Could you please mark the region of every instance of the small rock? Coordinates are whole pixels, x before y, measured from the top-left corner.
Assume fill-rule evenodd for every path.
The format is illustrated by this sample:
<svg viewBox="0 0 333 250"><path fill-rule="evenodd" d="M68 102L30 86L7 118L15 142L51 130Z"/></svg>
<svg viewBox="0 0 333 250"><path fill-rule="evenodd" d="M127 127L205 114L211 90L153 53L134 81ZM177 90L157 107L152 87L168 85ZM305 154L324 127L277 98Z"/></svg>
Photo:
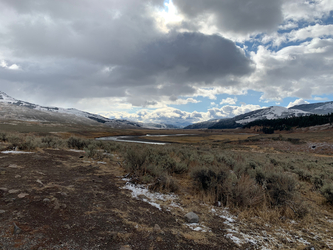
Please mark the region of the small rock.
<svg viewBox="0 0 333 250"><path fill-rule="evenodd" d="M123 245L125 246L121 246L120 249L121 250L132 250L132 248L128 245Z"/></svg>
<svg viewBox="0 0 333 250"><path fill-rule="evenodd" d="M18 198L23 198L29 195L28 193L20 193L18 196Z"/></svg>
<svg viewBox="0 0 333 250"><path fill-rule="evenodd" d="M0 210L0 215L5 213L7 211L3 210Z"/></svg>
<svg viewBox="0 0 333 250"><path fill-rule="evenodd" d="M188 223L199 223L199 219L198 215L194 214L196 213L190 212L185 215L185 219L187 222Z"/></svg>
<svg viewBox="0 0 333 250"><path fill-rule="evenodd" d="M22 230L14 223L14 227L13 234L17 234L21 233Z"/></svg>
<svg viewBox="0 0 333 250"><path fill-rule="evenodd" d="M0 171L0 175L5 175L6 173L6 171Z"/></svg>
<svg viewBox="0 0 333 250"><path fill-rule="evenodd" d="M154 229L153 229L155 233L161 233L162 231L159 225L157 224L155 224Z"/></svg>
<svg viewBox="0 0 333 250"><path fill-rule="evenodd" d="M6 188L2 187L1 186L0 191L7 192L9 190Z"/></svg>
<svg viewBox="0 0 333 250"><path fill-rule="evenodd" d="M21 175L16 175L15 178L21 178Z"/></svg>
<svg viewBox="0 0 333 250"><path fill-rule="evenodd" d="M138 195L137 198L141 200L148 199L145 195L141 194L142 195Z"/></svg>
<svg viewBox="0 0 333 250"><path fill-rule="evenodd" d="M42 200L44 201L42 202L46 203L50 203L51 202L50 199L46 198Z"/></svg>
<svg viewBox="0 0 333 250"><path fill-rule="evenodd" d="M38 179L36 182L42 185L43 186L45 185L42 183L43 182Z"/></svg>
<svg viewBox="0 0 333 250"><path fill-rule="evenodd" d="M315 247L313 246L308 246L303 249L305 250L315 250Z"/></svg>
<svg viewBox="0 0 333 250"><path fill-rule="evenodd" d="M21 191L19 190L12 189L8 191L8 193L13 194L19 193Z"/></svg>
<svg viewBox="0 0 333 250"><path fill-rule="evenodd" d="M168 207L164 205L161 206L162 211L166 212L167 210L168 212Z"/></svg>
<svg viewBox="0 0 333 250"><path fill-rule="evenodd" d="M56 210L60 209L60 205L58 199L54 199L54 209Z"/></svg>

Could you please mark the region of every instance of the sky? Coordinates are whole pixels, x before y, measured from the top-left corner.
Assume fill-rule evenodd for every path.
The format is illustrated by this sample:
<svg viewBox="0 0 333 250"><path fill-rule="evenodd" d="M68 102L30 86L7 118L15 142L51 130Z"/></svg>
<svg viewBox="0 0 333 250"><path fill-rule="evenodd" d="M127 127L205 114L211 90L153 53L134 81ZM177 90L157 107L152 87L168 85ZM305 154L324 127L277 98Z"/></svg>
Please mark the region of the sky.
<svg viewBox="0 0 333 250"><path fill-rule="evenodd" d="M333 0L325 0L146 0L142 1L134 0L0 0L0 90L15 98L42 105L75 108L113 118L147 122L164 123L182 126L192 123L230 117L254 110L275 105L289 107L298 104L333 101Z"/></svg>

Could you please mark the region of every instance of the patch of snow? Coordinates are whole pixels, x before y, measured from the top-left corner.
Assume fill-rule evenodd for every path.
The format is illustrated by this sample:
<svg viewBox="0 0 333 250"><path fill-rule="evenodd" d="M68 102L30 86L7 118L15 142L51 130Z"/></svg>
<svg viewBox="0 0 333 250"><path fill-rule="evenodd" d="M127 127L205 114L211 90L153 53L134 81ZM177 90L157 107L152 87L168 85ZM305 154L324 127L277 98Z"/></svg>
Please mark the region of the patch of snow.
<svg viewBox="0 0 333 250"><path fill-rule="evenodd" d="M125 186L121 189L126 189L132 191L132 197L143 201L148 203L153 206L161 210L161 205L156 202L159 201L171 201L172 204L174 200L178 198L178 196L173 194L163 194L156 192L150 192L148 189L147 185L135 185L129 182L127 182ZM147 198L140 199L139 196L142 196Z"/></svg>
<svg viewBox="0 0 333 250"><path fill-rule="evenodd" d="M294 116L299 116L309 114L309 112L301 111L303 110L293 109L289 109L282 107L277 106L274 106L267 108L248 116L241 120L236 121L236 123L242 124L246 124L256 120L267 119L269 120L282 118Z"/></svg>
<svg viewBox="0 0 333 250"><path fill-rule="evenodd" d="M330 103L323 105L319 107L315 108L315 110L322 110L333 109L333 103Z"/></svg>
<svg viewBox="0 0 333 250"><path fill-rule="evenodd" d="M97 164L104 164L104 165L108 163L102 161L98 161Z"/></svg>
<svg viewBox="0 0 333 250"><path fill-rule="evenodd" d="M35 152L31 152L19 151L1 151L1 153L6 154L31 154Z"/></svg>
<svg viewBox="0 0 333 250"><path fill-rule="evenodd" d="M230 233L225 236L230 239L239 246L241 246L243 243L243 241L239 238Z"/></svg>
<svg viewBox="0 0 333 250"><path fill-rule="evenodd" d="M187 226L194 231L203 232L211 232L211 229L201 224L197 223L185 223L186 227Z"/></svg>
<svg viewBox="0 0 333 250"><path fill-rule="evenodd" d="M123 181L129 182L131 179L129 178L122 178Z"/></svg>
<svg viewBox="0 0 333 250"><path fill-rule="evenodd" d="M69 149L69 151L74 152L84 152L85 154L85 151L83 150Z"/></svg>

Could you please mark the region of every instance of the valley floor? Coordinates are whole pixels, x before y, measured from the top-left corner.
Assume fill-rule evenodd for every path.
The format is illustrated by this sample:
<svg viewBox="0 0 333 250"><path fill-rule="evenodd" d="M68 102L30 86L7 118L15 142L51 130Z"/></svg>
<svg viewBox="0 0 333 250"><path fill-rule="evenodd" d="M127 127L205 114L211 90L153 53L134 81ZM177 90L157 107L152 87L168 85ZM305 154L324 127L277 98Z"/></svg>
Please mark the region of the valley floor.
<svg viewBox="0 0 333 250"><path fill-rule="evenodd" d="M174 137L176 145L183 143L199 154L196 162L202 163L198 160L215 162L214 156L212 160L210 154L213 149L231 156L245 166L253 166L252 160L258 160L255 164L263 166L269 162L268 170L276 167L298 180L296 188L298 193L306 203L307 215L299 219L293 212L292 203L285 216L281 216L279 208L266 210L262 206L251 209L241 209L236 207L220 206L209 201L196 192L189 172L172 176L180 183L180 190L174 194L169 192L161 193L150 191L139 176L130 175L125 165L124 152L114 151L111 157L97 160L87 157L87 151L80 150L40 148L30 151L11 151L8 147L8 143L1 143L0 162L0 249L8 250L17 249L120 249L124 250L137 249L327 249L333 249L333 206L325 201L324 197L314 188L310 174L314 175L325 170L326 176L332 177L333 151L331 140L315 139L326 137L307 134L301 135L289 134L268 136L262 135L240 134L236 131L216 132L200 132L200 136ZM189 212L195 212L200 218L199 223L189 225L183 217ZM187 148L180 145L175 151L182 149L186 153ZM131 148L127 144L119 148L123 150ZM170 148L169 155L177 157ZM172 141L172 137L166 137L165 140ZM237 172L235 166L231 172ZM141 149L141 145L134 149Z"/></svg>

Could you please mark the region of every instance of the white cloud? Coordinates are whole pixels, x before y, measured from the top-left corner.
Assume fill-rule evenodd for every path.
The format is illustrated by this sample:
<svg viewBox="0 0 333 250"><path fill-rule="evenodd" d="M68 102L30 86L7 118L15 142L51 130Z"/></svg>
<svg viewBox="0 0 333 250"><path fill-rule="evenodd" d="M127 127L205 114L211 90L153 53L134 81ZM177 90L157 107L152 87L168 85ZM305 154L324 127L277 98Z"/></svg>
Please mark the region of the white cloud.
<svg viewBox="0 0 333 250"><path fill-rule="evenodd" d="M286 20L291 20L298 21L302 20L310 22L312 22L329 15L331 10L333 10L333 2L330 0L316 0L312 1L304 0L285 0L282 9L285 21Z"/></svg>
<svg viewBox="0 0 333 250"><path fill-rule="evenodd" d="M320 101L328 101L329 99L328 98L318 97L313 97L313 100Z"/></svg>
<svg viewBox="0 0 333 250"><path fill-rule="evenodd" d="M9 66L8 67L7 61L6 63L3 59L0 64L1 67L13 70L18 70L19 68L20 67L16 64L13 64Z"/></svg>
<svg viewBox="0 0 333 250"><path fill-rule="evenodd" d="M195 111L191 112L182 111L178 109L169 107L161 108L153 110L145 109L132 113L124 111L123 112L119 111L114 112L114 111L98 113L101 115L112 118L121 119L125 119L142 122L149 123L165 123L176 124L180 126L185 126L194 123L206 121L212 119L230 118L244 113L263 108L258 105L244 104L240 106L232 106L228 105L220 108L214 107L207 110L207 112L199 112Z"/></svg>
<svg viewBox="0 0 333 250"><path fill-rule="evenodd" d="M311 99L311 96L333 93L333 76L332 72L333 64L333 39L329 38L323 39L315 38L310 41L301 43L300 45L286 47L276 52L271 51L263 46L259 46L257 53L251 52L252 59L256 65L256 70L243 85L249 84L247 87L264 93L261 99L280 101L286 97L296 97L306 99Z"/></svg>
<svg viewBox="0 0 333 250"><path fill-rule="evenodd" d="M220 103L221 105L226 104L235 105L237 102L237 97L232 98L228 97L229 98L223 99L222 100Z"/></svg>
<svg viewBox="0 0 333 250"><path fill-rule="evenodd" d="M302 99L298 99L293 102L290 102L287 107L288 108L290 108L297 105L305 104L309 104L310 103Z"/></svg>

